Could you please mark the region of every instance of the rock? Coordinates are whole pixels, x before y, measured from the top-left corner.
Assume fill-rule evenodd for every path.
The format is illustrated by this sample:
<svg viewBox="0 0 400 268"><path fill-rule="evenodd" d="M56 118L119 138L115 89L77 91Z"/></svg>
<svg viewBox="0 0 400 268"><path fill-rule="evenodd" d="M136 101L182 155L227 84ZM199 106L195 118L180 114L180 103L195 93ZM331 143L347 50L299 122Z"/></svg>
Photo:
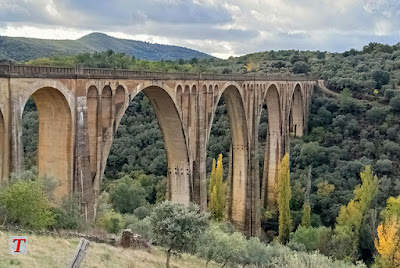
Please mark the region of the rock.
<svg viewBox="0 0 400 268"><path fill-rule="evenodd" d="M141 235L135 234L129 229L125 229L122 233L122 236L120 241L120 245L125 248L127 248L144 249L150 252L150 243L145 240Z"/></svg>

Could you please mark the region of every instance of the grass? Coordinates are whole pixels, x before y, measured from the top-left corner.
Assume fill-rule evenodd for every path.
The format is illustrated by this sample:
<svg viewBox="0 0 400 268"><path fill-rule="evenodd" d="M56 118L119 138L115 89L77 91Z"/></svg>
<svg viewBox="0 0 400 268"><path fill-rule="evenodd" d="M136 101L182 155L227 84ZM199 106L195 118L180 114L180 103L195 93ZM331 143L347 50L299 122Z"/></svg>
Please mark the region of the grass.
<svg viewBox="0 0 400 268"><path fill-rule="evenodd" d="M44 268L48 267L55 268L60 267L65 268L73 256L79 242L79 238L68 238L40 235L28 235L28 255L15 255L9 254L9 236L14 235L27 235L17 232L4 232L0 231L0 268L12 267L31 268ZM115 267L130 268L138 268L165 267L165 255L162 248L152 247L150 254L144 250L124 249L121 247L114 247L109 245L91 242L84 260L81 266L83 268L111 268ZM182 268L186 268L205 267L205 261L193 256L184 254L180 257L172 258L171 267ZM210 268L218 266L209 263Z"/></svg>

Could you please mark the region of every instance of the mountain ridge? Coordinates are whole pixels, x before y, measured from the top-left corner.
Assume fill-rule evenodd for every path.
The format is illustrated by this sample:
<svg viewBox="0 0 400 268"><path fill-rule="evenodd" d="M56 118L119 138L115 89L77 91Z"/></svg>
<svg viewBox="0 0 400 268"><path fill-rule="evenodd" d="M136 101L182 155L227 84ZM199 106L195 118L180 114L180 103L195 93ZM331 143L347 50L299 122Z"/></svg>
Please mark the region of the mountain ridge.
<svg viewBox="0 0 400 268"><path fill-rule="evenodd" d="M98 32L94 32L74 40L65 40L44 39L20 37L16 37L0 36L0 59L4 59L18 61L26 61L37 58L43 57L47 57L55 55L71 55L80 53L105 51L110 49L116 52L122 52L129 56L135 56L136 58L154 61L165 60L191 59L196 58L200 59L205 58L211 58L212 56L189 48L172 45L166 45L134 40L117 38Z"/></svg>

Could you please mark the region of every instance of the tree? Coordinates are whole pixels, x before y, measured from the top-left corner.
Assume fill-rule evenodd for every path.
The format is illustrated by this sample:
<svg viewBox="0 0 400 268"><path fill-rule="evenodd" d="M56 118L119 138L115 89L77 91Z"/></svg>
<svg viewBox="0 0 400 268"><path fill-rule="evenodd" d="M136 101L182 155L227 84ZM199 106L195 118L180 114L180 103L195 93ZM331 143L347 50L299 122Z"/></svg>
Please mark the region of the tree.
<svg viewBox="0 0 400 268"><path fill-rule="evenodd" d="M173 253L189 252L193 253L197 245L197 241L206 230L209 224L209 215L200 211L200 209L197 205L191 204L187 206L183 204L167 201L155 206L150 216L150 221L151 231L153 234L155 243L166 248L167 259L166 262L166 267L169 268L170 258Z"/></svg>
<svg viewBox="0 0 400 268"><path fill-rule="evenodd" d="M277 198L279 221L279 234L278 239L283 243L287 242L292 228L292 220L290 214L290 209L289 204L291 197L290 181L289 170L289 156L287 152L280 163L280 165L277 188Z"/></svg>
<svg viewBox="0 0 400 268"><path fill-rule="evenodd" d="M224 219L225 205L225 185L223 182L223 172L222 157L221 153L218 158L216 169L213 168L214 174L212 173L211 177L213 185L210 181L210 191L211 189L210 198L210 212L213 219L220 221ZM213 164L216 162L213 160Z"/></svg>
<svg viewBox="0 0 400 268"><path fill-rule="evenodd" d="M300 74L302 73L306 74L310 71L310 67L306 62L302 61L298 61L294 63L292 68L292 72L296 74Z"/></svg>
<svg viewBox="0 0 400 268"><path fill-rule="evenodd" d="M379 254L377 262L382 267L400 267L400 237L399 233L400 225L400 221L398 217L392 216L383 223L380 224L377 229L377 237L375 240L375 246Z"/></svg>
<svg viewBox="0 0 400 268"><path fill-rule="evenodd" d="M386 220L393 216L394 216L400 219L400 196L396 197L398 198L393 197L389 197L389 198L387 201L386 207L383 211L382 209L381 215L384 221L385 220Z"/></svg>
<svg viewBox="0 0 400 268"><path fill-rule="evenodd" d="M54 216L50 210L50 203L47 197L45 196L43 186L39 182L35 181L19 180L5 187L0 193L0 205L5 207L9 219L22 225L31 227L35 229L42 229L51 225L54 224Z"/></svg>
<svg viewBox="0 0 400 268"><path fill-rule="evenodd" d="M370 166L368 164L363 172L360 173L362 183L361 185L357 185L354 191L354 198L349 202L347 206L342 206L338 215L333 240L335 252L335 257L339 259L345 259L354 260L357 256L360 236L359 236L363 218L370 207L372 201L376 194L378 187L378 178L373 173Z"/></svg>
<svg viewBox="0 0 400 268"><path fill-rule="evenodd" d="M209 228L204 236L199 242L199 255L206 260L206 268L210 261L214 261L224 267L229 264L234 265L240 264L245 261L246 250L246 239L242 234L237 232L229 233L223 231L219 225L213 224Z"/></svg>
<svg viewBox="0 0 400 268"><path fill-rule="evenodd" d="M243 267L246 265L252 265L256 267L261 267L259 268L265 267L269 261L269 253L267 248L265 244L261 242L260 242L259 238L255 237L251 237L246 243L244 260L243 261Z"/></svg>
<svg viewBox="0 0 400 268"><path fill-rule="evenodd" d="M136 208L143 206L147 204L146 197L146 193L145 189L141 186L140 182L135 180L128 176L124 176L124 177L111 183L110 190L109 189L110 197L110 201L112 206L117 212L124 213L133 213Z"/></svg>
<svg viewBox="0 0 400 268"><path fill-rule="evenodd" d="M397 94L395 97L391 98L390 103L390 105L394 111L400 111L400 94Z"/></svg>
<svg viewBox="0 0 400 268"><path fill-rule="evenodd" d="M348 111L353 105L354 101L352 97L352 93L349 88L345 88L340 92L339 97L339 105L344 111Z"/></svg>
<svg viewBox="0 0 400 268"><path fill-rule="evenodd" d="M116 234L120 232L124 225L124 221L123 217L120 213L116 212L113 210L108 210L101 214L97 220L97 224L99 227L104 229L111 233L112 233Z"/></svg>
<svg viewBox="0 0 400 268"><path fill-rule="evenodd" d="M322 251L327 251L323 248L329 248L329 241L325 240L330 240L331 236L331 229L327 227L323 226L318 228L310 227L299 226L296 232L290 233L290 240L288 244L289 247L293 247L290 245L304 245L306 251L310 252L318 250L322 253L327 253Z"/></svg>

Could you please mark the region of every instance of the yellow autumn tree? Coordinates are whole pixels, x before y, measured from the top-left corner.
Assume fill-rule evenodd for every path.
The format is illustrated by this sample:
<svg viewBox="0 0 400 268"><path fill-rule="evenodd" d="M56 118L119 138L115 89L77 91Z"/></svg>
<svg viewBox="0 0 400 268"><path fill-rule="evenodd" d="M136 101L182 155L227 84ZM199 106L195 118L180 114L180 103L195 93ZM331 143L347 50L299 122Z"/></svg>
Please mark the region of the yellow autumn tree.
<svg viewBox="0 0 400 268"><path fill-rule="evenodd" d="M338 259L345 259L351 261L357 258L359 242L359 236L363 218L369 208L378 188L378 179L376 175L374 175L370 166L366 166L364 171L360 173L362 183L355 188L354 193L354 198L349 202L347 206L342 206L338 215L333 238L334 248L334 256Z"/></svg>
<svg viewBox="0 0 400 268"><path fill-rule="evenodd" d="M289 238L289 235L292 229L292 220L290 214L290 209L289 204L291 197L290 179L289 168L289 156L287 152L280 163L280 165L277 188L277 203L278 207L279 227L279 234L278 239L283 243L287 242Z"/></svg>
<svg viewBox="0 0 400 268"><path fill-rule="evenodd" d="M400 267L400 196L396 197L391 197L387 200L386 207L381 213L383 221L377 228L377 237L375 240L375 246L379 254L375 260L373 268Z"/></svg>
<svg viewBox="0 0 400 268"><path fill-rule="evenodd" d="M379 225L377 229L377 237L375 240L375 246L381 258L377 260L381 267L400 267L400 236L399 232L400 224L399 218L396 216L392 216L387 220Z"/></svg>
<svg viewBox="0 0 400 268"><path fill-rule="evenodd" d="M212 175L213 181L213 185L210 185L210 203L209 208L212 218L218 221L224 220L225 204L225 185L223 181L223 173L222 154L220 154L218 158L217 164L215 168L215 158L213 164L214 175Z"/></svg>
<svg viewBox="0 0 400 268"><path fill-rule="evenodd" d="M256 71L259 66L259 64L257 64L254 60L250 59L252 60L249 60L245 66L248 73L249 72Z"/></svg>

